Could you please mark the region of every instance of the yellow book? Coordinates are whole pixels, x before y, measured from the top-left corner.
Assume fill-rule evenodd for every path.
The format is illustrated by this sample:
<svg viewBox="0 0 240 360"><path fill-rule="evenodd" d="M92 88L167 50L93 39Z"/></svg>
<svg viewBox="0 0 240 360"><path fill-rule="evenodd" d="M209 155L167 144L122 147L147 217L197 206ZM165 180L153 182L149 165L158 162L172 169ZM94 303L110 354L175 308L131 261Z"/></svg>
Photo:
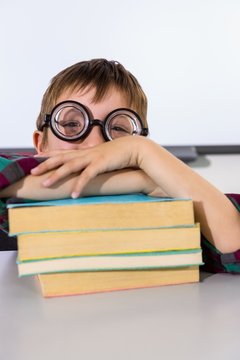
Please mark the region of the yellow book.
<svg viewBox="0 0 240 360"><path fill-rule="evenodd" d="M133 229L112 230L80 231L61 231L19 234L18 239L18 260L22 261L45 258L54 258L85 255L95 255L114 254L160 251L191 249L200 248L200 231L199 224L180 227L173 227Z"/></svg>
<svg viewBox="0 0 240 360"><path fill-rule="evenodd" d="M61 273L37 275L40 283L43 296L45 297L64 296L103 292L132 289L154 287L166 285L171 285L193 283L199 282L199 266L195 266L191 267L187 267L167 269L130 271L115 271L83 272Z"/></svg>
<svg viewBox="0 0 240 360"><path fill-rule="evenodd" d="M118 195L89 197L74 199L54 200L43 202L33 202L18 204L8 204L9 226L9 231L10 235L18 235L21 233L50 231L89 230L104 229L141 228L162 227L194 224L193 203L191 199L180 199L151 197L143 194L135 194L131 195Z"/></svg>

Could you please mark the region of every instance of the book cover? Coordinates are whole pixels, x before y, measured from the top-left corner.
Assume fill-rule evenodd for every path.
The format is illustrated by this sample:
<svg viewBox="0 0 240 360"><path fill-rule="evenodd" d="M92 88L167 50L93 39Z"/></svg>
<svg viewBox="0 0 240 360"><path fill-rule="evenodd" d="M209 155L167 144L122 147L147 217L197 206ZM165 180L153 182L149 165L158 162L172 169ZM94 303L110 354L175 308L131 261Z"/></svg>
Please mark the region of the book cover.
<svg viewBox="0 0 240 360"><path fill-rule="evenodd" d="M187 200L192 200L188 198L182 198L160 197L154 197L140 193L135 193L133 194L126 194L108 195L88 196L84 197L80 197L76 199L69 198L63 199L58 199L38 201L30 200L26 200L23 202L9 203L7 207L9 208L29 207L54 206L71 206L75 205L104 204L108 203L109 204L127 203L158 202L167 202L165 201L171 202Z"/></svg>

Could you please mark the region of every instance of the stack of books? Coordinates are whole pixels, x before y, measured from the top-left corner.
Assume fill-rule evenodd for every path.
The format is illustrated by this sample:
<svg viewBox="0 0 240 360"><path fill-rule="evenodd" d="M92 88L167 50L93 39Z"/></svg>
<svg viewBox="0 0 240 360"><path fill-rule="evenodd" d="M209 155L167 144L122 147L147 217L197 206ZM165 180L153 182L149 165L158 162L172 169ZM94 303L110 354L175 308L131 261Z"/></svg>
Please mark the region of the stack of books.
<svg viewBox="0 0 240 360"><path fill-rule="evenodd" d="M141 194L119 195L88 197L84 198L8 204L10 235L17 235L18 243L18 268L20 276L37 275L41 285L42 293L46 297L70 295L176 284L199 282L199 267L202 263L202 255L200 245L200 233L199 224L195 223L194 218L193 203L191 199L166 198L151 197Z"/></svg>

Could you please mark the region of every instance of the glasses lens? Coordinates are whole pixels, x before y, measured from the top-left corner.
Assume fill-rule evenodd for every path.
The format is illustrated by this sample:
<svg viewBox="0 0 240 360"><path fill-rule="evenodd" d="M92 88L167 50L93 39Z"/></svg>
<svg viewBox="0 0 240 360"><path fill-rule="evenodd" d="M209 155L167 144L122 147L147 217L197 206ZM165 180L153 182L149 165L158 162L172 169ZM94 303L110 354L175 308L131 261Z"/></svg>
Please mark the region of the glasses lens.
<svg viewBox="0 0 240 360"><path fill-rule="evenodd" d="M55 130L59 133L64 137L69 138L74 138L78 136L85 131L85 129L87 125L86 116L85 112L82 111L80 107L70 106L65 106L61 108L55 113L54 120L54 124Z"/></svg>
<svg viewBox="0 0 240 360"><path fill-rule="evenodd" d="M130 111L123 111L119 110L111 114L106 123L107 128L106 130L108 135L110 139L114 139L125 136L134 135L140 135L142 130L142 126L140 121L136 116L135 114Z"/></svg>

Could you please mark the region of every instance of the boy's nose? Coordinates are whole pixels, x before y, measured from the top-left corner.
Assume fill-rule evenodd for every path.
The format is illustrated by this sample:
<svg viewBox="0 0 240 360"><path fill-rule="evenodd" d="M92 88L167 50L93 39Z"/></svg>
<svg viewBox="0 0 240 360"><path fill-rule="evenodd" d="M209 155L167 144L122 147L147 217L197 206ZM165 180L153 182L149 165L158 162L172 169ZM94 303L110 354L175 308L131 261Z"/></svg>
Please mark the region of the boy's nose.
<svg viewBox="0 0 240 360"><path fill-rule="evenodd" d="M81 148L88 148L93 147L100 144L105 142L105 140L102 133L101 128L100 126L93 126L89 134L81 143Z"/></svg>

